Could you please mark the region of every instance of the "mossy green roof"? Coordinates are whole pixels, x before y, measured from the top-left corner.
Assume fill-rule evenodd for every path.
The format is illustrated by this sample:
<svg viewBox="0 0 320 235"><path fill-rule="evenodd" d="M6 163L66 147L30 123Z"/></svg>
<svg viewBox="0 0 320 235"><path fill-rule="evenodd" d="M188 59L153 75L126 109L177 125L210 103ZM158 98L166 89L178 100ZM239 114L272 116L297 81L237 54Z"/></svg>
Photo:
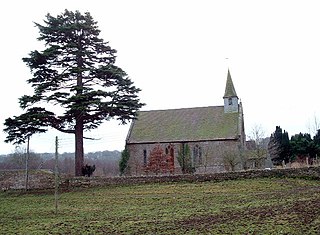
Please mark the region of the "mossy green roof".
<svg viewBox="0 0 320 235"><path fill-rule="evenodd" d="M179 109L144 111L139 112L138 117L132 124L127 137L127 143L146 143L169 142L196 141L226 139L234 139L238 138L238 129L239 113L224 113L224 106L212 106L210 107L187 108Z"/></svg>

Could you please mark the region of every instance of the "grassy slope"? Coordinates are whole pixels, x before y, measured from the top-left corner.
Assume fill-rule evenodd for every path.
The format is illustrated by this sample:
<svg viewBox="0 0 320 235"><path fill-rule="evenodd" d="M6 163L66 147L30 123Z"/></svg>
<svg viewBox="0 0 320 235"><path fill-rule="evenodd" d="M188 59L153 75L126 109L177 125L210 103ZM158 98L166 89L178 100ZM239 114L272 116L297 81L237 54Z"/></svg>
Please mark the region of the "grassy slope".
<svg viewBox="0 0 320 235"><path fill-rule="evenodd" d="M90 189L74 192L63 193L60 197L59 214L54 215L54 196L50 194L34 194L0 193L0 234L7 234L93 234L213 234L319 234L320 228L320 185L318 181L296 179L264 178L218 182L190 183L156 184L110 187Z"/></svg>

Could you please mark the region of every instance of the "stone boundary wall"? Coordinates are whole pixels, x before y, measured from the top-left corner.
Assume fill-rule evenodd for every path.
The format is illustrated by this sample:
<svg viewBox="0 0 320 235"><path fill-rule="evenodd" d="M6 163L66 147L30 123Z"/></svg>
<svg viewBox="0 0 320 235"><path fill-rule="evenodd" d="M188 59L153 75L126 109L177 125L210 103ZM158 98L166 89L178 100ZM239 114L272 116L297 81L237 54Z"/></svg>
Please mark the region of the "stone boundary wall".
<svg viewBox="0 0 320 235"><path fill-rule="evenodd" d="M320 167L307 167L309 168L285 169L259 170L240 171L234 172L228 172L209 174L178 175L147 176L133 177L122 177L104 178L100 177L86 178L83 177L67 179L61 186L66 188L71 187L92 187L96 186L119 185L128 185L150 183L159 183L182 182L196 182L215 181L217 182L226 180L247 179L269 177L279 177L300 178L307 179L320 180Z"/></svg>
<svg viewBox="0 0 320 235"><path fill-rule="evenodd" d="M26 180L25 175L25 171L23 170L9 170L7 171L0 171L0 190L12 190L10 189L20 190L25 189ZM52 171L46 170L31 170L28 175L28 189L42 189L53 188L54 186L54 175Z"/></svg>
<svg viewBox="0 0 320 235"><path fill-rule="evenodd" d="M70 190L76 188L98 187L114 185L129 185L151 183L189 182L196 182L215 181L217 182L225 180L246 179L269 177L284 177L320 180L320 166L315 167L296 168L263 170L254 170L231 172L227 172L211 174L176 175L149 176L129 177L74 177L70 178L64 177L60 177L60 189L65 190ZM24 189L24 176L23 172L4 172L0 172L0 190L20 189ZM49 172L31 172L29 183L29 189L50 189L54 188L54 174Z"/></svg>

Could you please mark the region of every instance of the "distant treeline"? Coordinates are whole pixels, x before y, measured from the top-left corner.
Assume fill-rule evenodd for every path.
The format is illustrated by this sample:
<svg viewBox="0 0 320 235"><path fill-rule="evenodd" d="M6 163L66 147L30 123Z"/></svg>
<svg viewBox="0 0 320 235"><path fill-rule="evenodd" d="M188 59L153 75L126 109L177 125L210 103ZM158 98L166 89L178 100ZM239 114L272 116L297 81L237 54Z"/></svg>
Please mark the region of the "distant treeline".
<svg viewBox="0 0 320 235"><path fill-rule="evenodd" d="M119 161L121 157L121 152L116 150L114 151L109 151L108 150L104 151L90 152L85 154L85 164L93 165L97 166L93 176L114 176L119 175ZM0 170L8 170L25 169L26 163L26 150L17 148L15 152L10 154L4 155L0 155ZM54 170L55 162L55 153L39 153L31 152L28 162L28 169L45 169ZM74 175L74 153L63 153L58 155L58 162L60 173L70 175Z"/></svg>

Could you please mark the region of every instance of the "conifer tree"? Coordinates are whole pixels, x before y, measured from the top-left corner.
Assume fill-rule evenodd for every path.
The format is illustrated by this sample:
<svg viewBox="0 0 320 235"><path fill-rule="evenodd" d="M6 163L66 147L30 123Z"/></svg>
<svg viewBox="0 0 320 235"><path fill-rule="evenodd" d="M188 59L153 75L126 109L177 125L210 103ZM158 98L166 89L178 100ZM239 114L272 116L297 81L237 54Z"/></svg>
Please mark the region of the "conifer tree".
<svg viewBox="0 0 320 235"><path fill-rule="evenodd" d="M130 156L129 152L126 146L125 148L121 153L121 158L119 162L119 165L120 175L124 175L126 170L128 167L128 163Z"/></svg>
<svg viewBox="0 0 320 235"><path fill-rule="evenodd" d="M291 147L290 149L290 144L288 132L287 133L284 129L284 132L280 126L276 126L276 128L275 132L271 134L270 141L268 145L268 151L273 162L277 165L282 163L282 161L289 162Z"/></svg>
<svg viewBox="0 0 320 235"><path fill-rule="evenodd" d="M307 133L303 134L302 132L291 137L290 143L292 148L292 153L294 157L298 157L296 156L303 157L316 158L320 151L320 146L318 145L317 144L316 140L316 136L312 139L310 134Z"/></svg>
<svg viewBox="0 0 320 235"><path fill-rule="evenodd" d="M195 172L195 168L193 166L191 157L191 153L189 145L187 143L183 143L180 148L180 151L178 151L178 161L181 167L182 172L183 174L187 174L194 173Z"/></svg>
<svg viewBox="0 0 320 235"><path fill-rule="evenodd" d="M34 50L23 60L31 70L32 77L26 81L34 88L34 95L24 95L19 99L20 107L25 110L24 114L6 119L4 131L8 133L6 142L22 143L32 134L45 132L51 127L65 133L75 134L75 174L78 176L82 174L81 170L83 166L84 159L83 141L84 131L97 128L103 121L113 118L118 119L122 125L128 121L135 118L138 110L143 106L137 95L141 89L135 87L125 72L114 64L116 59L116 50L112 49L109 44L99 37L100 30L88 11L82 15L78 10L74 12L66 10L61 14L55 17L47 13L44 24L35 23L40 33L39 40L45 43L45 47L43 51ZM53 106L58 106L64 110L60 114L49 110Z"/></svg>
<svg viewBox="0 0 320 235"><path fill-rule="evenodd" d="M320 148L320 129L318 129L313 139L314 139L315 144L319 146Z"/></svg>

